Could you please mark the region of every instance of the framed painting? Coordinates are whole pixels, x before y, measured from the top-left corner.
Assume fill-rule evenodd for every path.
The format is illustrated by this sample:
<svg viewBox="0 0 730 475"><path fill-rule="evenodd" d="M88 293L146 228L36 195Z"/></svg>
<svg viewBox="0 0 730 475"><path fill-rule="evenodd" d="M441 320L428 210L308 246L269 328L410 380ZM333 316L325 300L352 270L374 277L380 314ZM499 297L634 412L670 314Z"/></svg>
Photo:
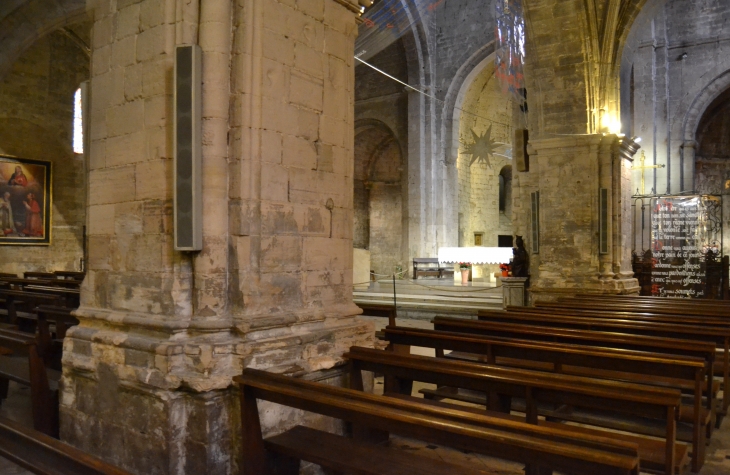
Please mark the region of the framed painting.
<svg viewBox="0 0 730 475"><path fill-rule="evenodd" d="M49 245L51 240L51 213L52 201L51 172L52 166L51 162L0 155L0 245Z"/></svg>

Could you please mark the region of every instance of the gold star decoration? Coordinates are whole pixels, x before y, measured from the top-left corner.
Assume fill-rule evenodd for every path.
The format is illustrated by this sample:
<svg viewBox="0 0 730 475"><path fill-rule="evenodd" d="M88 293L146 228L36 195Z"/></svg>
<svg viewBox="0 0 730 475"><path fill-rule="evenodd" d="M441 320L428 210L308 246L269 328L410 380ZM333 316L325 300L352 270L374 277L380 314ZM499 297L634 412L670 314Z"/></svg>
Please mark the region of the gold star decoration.
<svg viewBox="0 0 730 475"><path fill-rule="evenodd" d="M469 165L470 167L476 162L483 162L490 168L489 156L495 154L496 142L491 137L491 130L492 126L490 125L483 135L479 136L471 128L471 132L473 137L473 142L469 144L465 144L465 153L472 155L472 158Z"/></svg>

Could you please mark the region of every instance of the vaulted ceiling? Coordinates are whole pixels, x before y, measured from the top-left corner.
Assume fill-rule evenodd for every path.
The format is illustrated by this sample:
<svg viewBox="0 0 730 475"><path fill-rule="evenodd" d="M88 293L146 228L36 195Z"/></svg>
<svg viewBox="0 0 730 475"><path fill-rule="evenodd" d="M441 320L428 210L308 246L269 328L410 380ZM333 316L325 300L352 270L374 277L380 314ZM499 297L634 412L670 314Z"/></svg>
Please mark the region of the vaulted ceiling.
<svg viewBox="0 0 730 475"><path fill-rule="evenodd" d="M86 20L86 0L1 0L0 5L0 79L5 75L19 56L38 39L57 29Z"/></svg>

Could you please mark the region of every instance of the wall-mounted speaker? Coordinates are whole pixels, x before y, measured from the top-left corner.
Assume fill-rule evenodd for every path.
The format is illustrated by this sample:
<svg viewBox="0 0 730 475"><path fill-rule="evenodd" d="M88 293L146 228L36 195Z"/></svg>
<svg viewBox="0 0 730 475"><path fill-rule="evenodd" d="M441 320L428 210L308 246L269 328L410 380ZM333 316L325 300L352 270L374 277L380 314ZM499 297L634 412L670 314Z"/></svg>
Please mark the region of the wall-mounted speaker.
<svg viewBox="0 0 730 475"><path fill-rule="evenodd" d="M202 49L197 45L182 45L176 47L174 73L174 249L182 251L198 251L202 249L202 127L201 123L202 109Z"/></svg>
<svg viewBox="0 0 730 475"><path fill-rule="evenodd" d="M602 187L599 191L599 254L608 254L608 234L609 230L608 209L608 189Z"/></svg>
<svg viewBox="0 0 730 475"><path fill-rule="evenodd" d="M533 254L539 254L539 238L540 234L539 229L539 222L540 206L539 191L531 192L531 249Z"/></svg>
<svg viewBox="0 0 730 475"><path fill-rule="evenodd" d="M516 168L519 172L525 172L529 171L529 156L527 152L528 136L528 131L525 129L516 129L514 141L513 156Z"/></svg>

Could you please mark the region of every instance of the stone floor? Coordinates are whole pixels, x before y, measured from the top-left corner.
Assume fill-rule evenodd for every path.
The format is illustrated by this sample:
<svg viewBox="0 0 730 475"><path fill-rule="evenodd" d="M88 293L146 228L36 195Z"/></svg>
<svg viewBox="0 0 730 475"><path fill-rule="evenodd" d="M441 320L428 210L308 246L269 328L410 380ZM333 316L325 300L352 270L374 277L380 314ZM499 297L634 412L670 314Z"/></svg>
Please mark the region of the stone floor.
<svg viewBox="0 0 730 475"><path fill-rule="evenodd" d="M0 408L0 416L19 422L29 427L32 427L32 421L30 401L29 388L18 385L11 381L10 385L8 398L1 403ZM0 475L31 475L31 473L16 465L4 458L0 456Z"/></svg>
<svg viewBox="0 0 730 475"><path fill-rule="evenodd" d="M392 437L391 446L397 449L421 453L425 456L480 469L492 475L523 475L522 465L472 453L467 453L406 438ZM706 463L699 475L730 475L730 417L723 421L721 429L714 432L707 453ZM0 405L0 416L12 419L29 426L32 423L28 390L11 382L9 398ZM0 475L30 475L30 473L0 456ZM431 324L426 321L401 319L399 325L421 328L429 328ZM372 320L378 329L388 324L386 319L374 317L364 317ZM413 348L413 353L429 356L433 356L433 350L422 348ZM375 393L382 393L382 378L375 380ZM418 395L418 390L424 387L433 387L428 385L417 383L414 387L414 395Z"/></svg>

